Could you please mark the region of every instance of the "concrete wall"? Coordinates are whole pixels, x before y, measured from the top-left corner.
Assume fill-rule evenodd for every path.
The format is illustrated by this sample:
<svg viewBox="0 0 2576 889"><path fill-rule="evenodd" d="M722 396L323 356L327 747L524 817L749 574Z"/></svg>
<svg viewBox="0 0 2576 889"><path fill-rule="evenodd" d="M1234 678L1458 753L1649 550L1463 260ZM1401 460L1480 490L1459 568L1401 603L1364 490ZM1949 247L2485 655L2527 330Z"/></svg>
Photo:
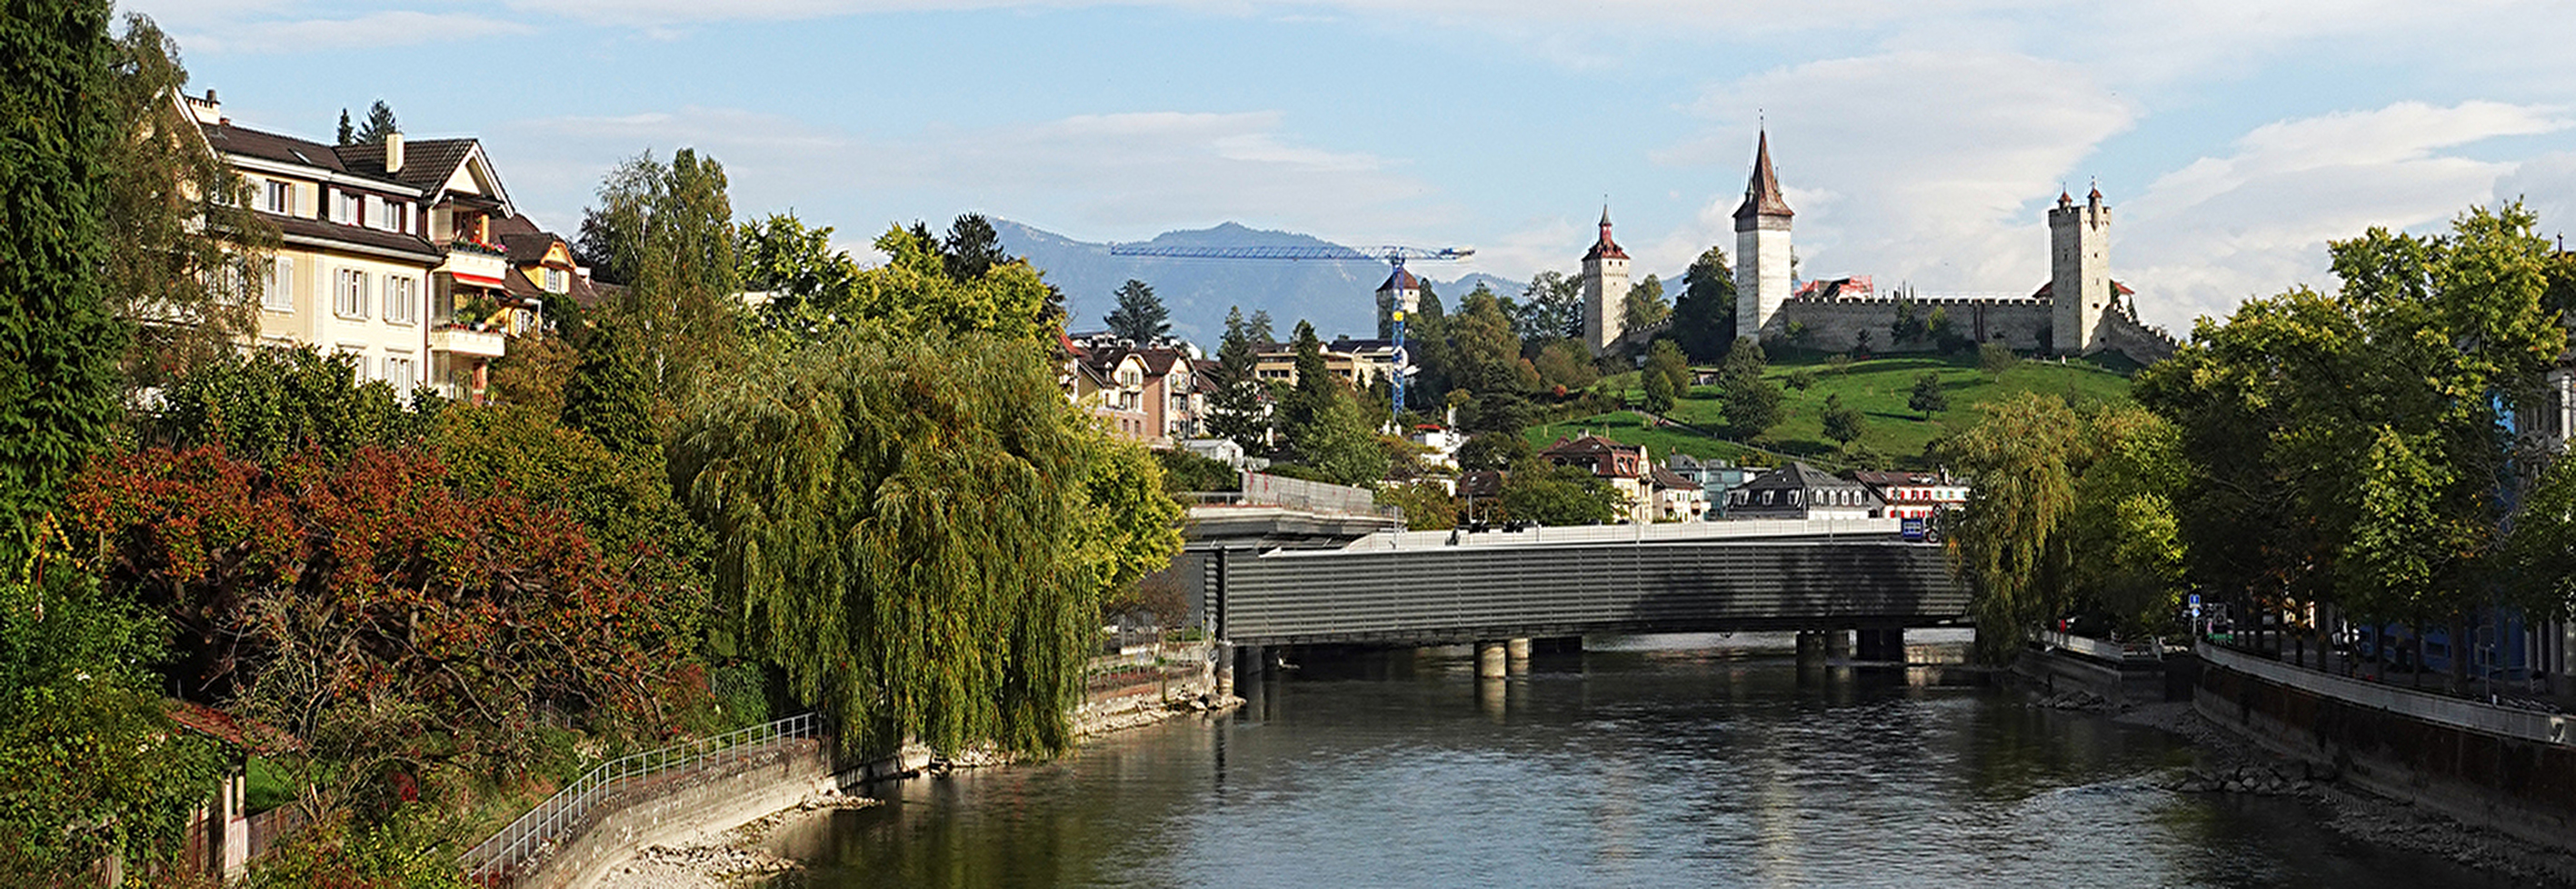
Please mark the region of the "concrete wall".
<svg viewBox="0 0 2576 889"><path fill-rule="evenodd" d="M2204 659L2194 697L2195 710L2208 719L2238 731L2279 752L2310 761L2334 763L2353 782L2371 791L2431 807L2468 823L2486 826L2558 848L2576 848L2576 749L2560 726L2556 740L2477 730L2456 723L2492 716L2512 723L2540 716L2383 686L2338 692L2349 680L2303 670L2268 679L2249 666L2229 664L2215 657ZM2444 720L2441 712L2461 710L2461 719ZM2373 706L2360 700L2367 695L2391 706ZM2418 710L2434 716L2412 715L2398 709Z"/></svg>
<svg viewBox="0 0 2576 889"><path fill-rule="evenodd" d="M1898 345L1892 333L1898 314L1896 299L1866 299L1862 300L1793 300L1783 304L1769 329L1773 335L1786 337L1790 322L1802 323L1809 332L1806 347L1830 351L1853 350L1860 332L1867 331L1872 352L1928 351L1938 344L1928 341ZM1934 308L1944 309L1954 333L1983 343L2000 335L2010 348L2027 352L2043 347L2042 337L2052 326L2051 303L2035 300L1924 299L1912 301L1917 318L1927 320Z"/></svg>
<svg viewBox="0 0 2576 889"><path fill-rule="evenodd" d="M557 889L590 885L640 849L653 845L681 842L704 830L729 828L795 805L810 795L838 787L828 740L805 739L783 743L722 767L643 780L632 789L607 801L586 830L537 865L518 886L534 889Z"/></svg>

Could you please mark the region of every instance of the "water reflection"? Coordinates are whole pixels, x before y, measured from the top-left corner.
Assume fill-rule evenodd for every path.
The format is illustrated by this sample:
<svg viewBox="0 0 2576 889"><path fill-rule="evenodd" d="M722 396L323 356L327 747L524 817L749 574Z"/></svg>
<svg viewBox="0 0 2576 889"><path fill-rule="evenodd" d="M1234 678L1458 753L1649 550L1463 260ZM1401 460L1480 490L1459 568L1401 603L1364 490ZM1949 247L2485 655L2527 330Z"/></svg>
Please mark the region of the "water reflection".
<svg viewBox="0 0 2576 889"><path fill-rule="evenodd" d="M1596 640L1586 653L1534 656L1526 674L1479 682L1471 650L1304 657L1297 670L1242 684L1247 706L1227 718L1186 719L1096 742L1060 762L907 782L884 790L889 805L805 820L778 836L780 850L818 863L779 886L937 886L1747 885L1774 886L2085 883L2193 886L2479 886L2490 882L2444 862L2363 848L2332 835L2298 802L2179 796L2155 789L2146 777L2191 755L2169 737L2091 716L2042 710L1982 689L1940 684L1941 674L1895 668L1807 666L1742 639Z"/></svg>

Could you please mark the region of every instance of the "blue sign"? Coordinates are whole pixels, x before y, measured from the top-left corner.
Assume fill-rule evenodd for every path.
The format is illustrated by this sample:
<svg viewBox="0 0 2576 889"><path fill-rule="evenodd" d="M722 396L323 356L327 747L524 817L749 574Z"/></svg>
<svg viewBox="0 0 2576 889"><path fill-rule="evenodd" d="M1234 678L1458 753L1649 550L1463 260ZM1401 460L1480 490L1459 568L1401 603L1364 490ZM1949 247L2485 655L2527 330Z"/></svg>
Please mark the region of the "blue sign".
<svg viewBox="0 0 2576 889"><path fill-rule="evenodd" d="M1904 540L1911 541L1922 541L1926 538L1927 523L1924 518L1905 518L1901 520L1901 533Z"/></svg>
<svg viewBox="0 0 2576 889"><path fill-rule="evenodd" d="M2188 608L2189 614L2196 619L2201 613L2201 597L2198 593L2189 594L2188 601Z"/></svg>

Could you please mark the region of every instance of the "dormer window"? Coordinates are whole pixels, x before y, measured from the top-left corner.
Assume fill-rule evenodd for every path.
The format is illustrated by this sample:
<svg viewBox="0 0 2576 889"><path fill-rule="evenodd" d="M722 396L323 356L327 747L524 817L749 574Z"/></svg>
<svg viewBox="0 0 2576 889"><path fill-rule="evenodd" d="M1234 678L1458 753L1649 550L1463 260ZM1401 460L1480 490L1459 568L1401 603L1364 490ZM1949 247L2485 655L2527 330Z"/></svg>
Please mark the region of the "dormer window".
<svg viewBox="0 0 2576 889"><path fill-rule="evenodd" d="M269 212L280 214L290 214L294 212L294 183L274 180L268 180L264 184L261 208Z"/></svg>
<svg viewBox="0 0 2576 889"><path fill-rule="evenodd" d="M362 196L344 191L334 191L331 220L336 223L355 225L360 224L363 217L362 209L364 205Z"/></svg>

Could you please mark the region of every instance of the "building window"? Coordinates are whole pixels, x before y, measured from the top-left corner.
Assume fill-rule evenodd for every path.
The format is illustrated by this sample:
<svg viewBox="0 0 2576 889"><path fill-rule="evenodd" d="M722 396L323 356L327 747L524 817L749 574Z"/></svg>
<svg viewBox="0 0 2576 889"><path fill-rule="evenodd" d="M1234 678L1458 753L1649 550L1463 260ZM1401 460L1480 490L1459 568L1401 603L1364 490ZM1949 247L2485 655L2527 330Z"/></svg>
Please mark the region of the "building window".
<svg viewBox="0 0 2576 889"><path fill-rule="evenodd" d="M269 212L281 214L292 214L294 210L293 205L293 183L268 179L264 185L262 207Z"/></svg>
<svg viewBox="0 0 2576 889"><path fill-rule="evenodd" d="M293 286L294 274L294 261L292 257L279 256L272 259L262 287L262 307L270 311L289 312L294 308Z"/></svg>
<svg viewBox="0 0 2576 889"><path fill-rule="evenodd" d="M389 356L384 359L384 379L399 395L407 397L416 386L417 375L414 360L408 356Z"/></svg>
<svg viewBox="0 0 2576 889"><path fill-rule="evenodd" d="M364 271L356 269L339 269L334 277L334 312L343 317L361 319L367 317L368 295L368 277Z"/></svg>
<svg viewBox="0 0 2576 889"><path fill-rule="evenodd" d="M410 205L393 201L381 201L378 205L382 208L381 219L381 227L385 230L399 233L408 231Z"/></svg>
<svg viewBox="0 0 2576 889"><path fill-rule="evenodd" d="M565 293L568 289L568 275L564 270L552 268L545 268L543 278L543 289L552 293Z"/></svg>
<svg viewBox="0 0 2576 889"><path fill-rule="evenodd" d="M386 285L383 296L383 303L386 321L399 324L413 324L419 320L418 289L416 280L406 276L388 274L385 278Z"/></svg>

